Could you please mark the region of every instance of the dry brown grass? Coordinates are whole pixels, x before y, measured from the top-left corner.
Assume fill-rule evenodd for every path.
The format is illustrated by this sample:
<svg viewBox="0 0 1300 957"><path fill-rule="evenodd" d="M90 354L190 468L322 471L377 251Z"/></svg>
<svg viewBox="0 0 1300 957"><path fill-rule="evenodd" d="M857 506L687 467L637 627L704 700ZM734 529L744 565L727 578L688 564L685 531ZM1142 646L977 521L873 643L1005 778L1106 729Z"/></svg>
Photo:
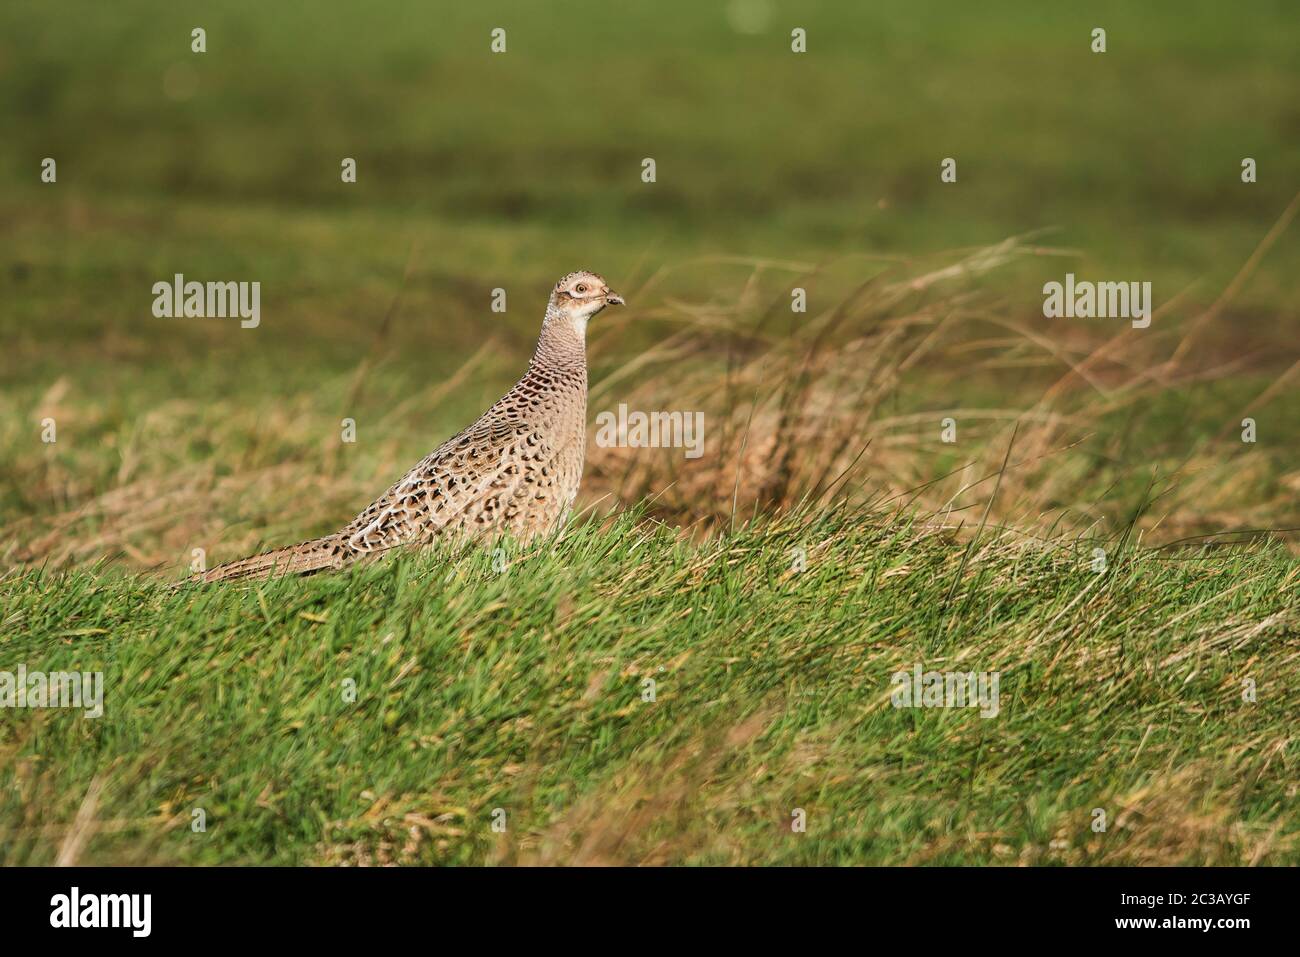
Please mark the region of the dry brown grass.
<svg viewBox="0 0 1300 957"><path fill-rule="evenodd" d="M1160 529L1152 541L1170 541L1184 535L1300 525L1294 504L1300 476L1294 454L1278 447L1243 464L1234 424L1273 398L1295 380L1300 361L1285 368L1251 402L1225 409L1222 428L1182 448L1164 448L1157 459L1132 441L1125 428L1155 400L1258 368L1250 358L1224 359L1198 344L1223 306L1222 299L1188 323L1180 321L1181 300L1166 301L1140 336L1125 323L1039 326L1002 317L997 300L971 288L978 276L1019 259L1062 252L1009 240L908 279L881 274L823 311L791 315L788 290L818 281L798 264L755 263L740 298L730 306L669 302L652 311L652 317L682 328L594 384L592 409L703 410L708 451L690 460L679 451L592 447L585 491L627 502L650 499L655 513L671 522L716 527L757 512L839 497L913 502L942 515L987 504L995 476L1000 484L989 518L1031 530L1053 524L1124 528L1135 502L1103 500L1109 487L1126 476L1150 477L1158 507L1141 512L1138 529ZM999 400L981 405L945 405L925 398L959 393L964 382ZM940 442L940 422L947 416L957 421L958 442ZM1275 480L1269 496L1253 494ZM660 284L655 276L640 295ZM601 345L618 337L608 330Z"/></svg>
<svg viewBox="0 0 1300 957"><path fill-rule="evenodd" d="M920 269L905 263L867 269L858 259L815 268L806 264L733 260L694 262L679 267L745 277L727 301L687 303L671 297L673 270L660 270L629 295L638 311L594 330L591 416L625 402L631 409L703 411L706 454L692 461L678 449L602 448L591 429L584 505L648 503L651 515L690 529L715 530L755 513L837 498L915 504L955 525L970 521L966 509L988 507L988 521L1027 530L1095 527L1110 535L1133 526L1151 542L1299 526L1300 464L1275 424L1268 439L1244 458L1234 423L1294 387L1300 363L1219 354L1215 323L1230 303L1232 287L1203 311L1178 296L1162 303L1147 331L1107 322L1044 325L1005 318L1005 304L979 286L985 273L1064 251L1011 240ZM140 569L178 569L196 543L207 543L210 561L234 557L266 543L295 541L338 526L402 471L427 435L412 438L412 423L481 372L497 345L489 342L448 379L406 397L368 426L370 447L362 469L341 460L330 403L307 393L281 403L250 403L247 396L160 403L129 428L107 437L111 447L59 451L8 435L10 483L41 508L2 517L0 564L63 567L107 559ZM1142 421L1150 405L1245 373L1266 385L1224 402L1214 430L1148 445L1161 424ZM91 432L107 413L88 388L60 378L26 415L55 415ZM388 322L340 390L353 403L369 388L388 343ZM656 345L615 361L630 325L650 322L665 330ZM172 452L196 431L216 450L206 461L182 461ZM790 312L790 288L809 287L812 301L835 304L797 315ZM956 420L958 442L940 442L940 421Z"/></svg>

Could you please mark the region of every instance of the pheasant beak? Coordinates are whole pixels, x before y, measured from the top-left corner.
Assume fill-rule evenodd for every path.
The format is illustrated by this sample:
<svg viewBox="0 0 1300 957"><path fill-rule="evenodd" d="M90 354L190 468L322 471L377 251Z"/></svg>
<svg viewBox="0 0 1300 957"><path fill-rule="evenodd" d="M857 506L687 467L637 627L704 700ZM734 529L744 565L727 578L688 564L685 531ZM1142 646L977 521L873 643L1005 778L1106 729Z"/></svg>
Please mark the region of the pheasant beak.
<svg viewBox="0 0 1300 957"><path fill-rule="evenodd" d="M624 299L618 294L611 291L607 291L606 296L606 303L609 305L624 305Z"/></svg>

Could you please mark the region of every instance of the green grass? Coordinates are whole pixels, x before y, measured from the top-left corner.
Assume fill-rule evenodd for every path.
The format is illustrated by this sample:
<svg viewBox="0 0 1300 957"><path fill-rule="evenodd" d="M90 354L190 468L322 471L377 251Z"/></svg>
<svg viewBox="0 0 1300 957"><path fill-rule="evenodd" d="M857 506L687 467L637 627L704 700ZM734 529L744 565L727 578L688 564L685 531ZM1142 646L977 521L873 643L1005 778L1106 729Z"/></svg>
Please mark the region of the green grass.
<svg viewBox="0 0 1300 957"><path fill-rule="evenodd" d="M1152 279L1162 301L1189 287L1204 299L1228 281L1293 196L1300 174L1291 6L1259 0L1229 19L1214 2L1091 5L1087 11L1031 8L1022 3L775 4L763 33L737 33L721 4L635 1L611 17L589 0L553 4L412 5L388 0L366 5L228 1L199 12L147 1L110 11L93 2L8 5L0 16L0 51L8 68L0 106L11 118L0 197L5 220L39 233L10 253L40 267L101 273L105 266L67 246L65 228L111 219L118 269L128 262L150 276L182 269L251 272L295 301L308 281L346 286L398 276L411 237L436 235L416 265L472 284L551 281L579 261L613 276L702 253L780 257L819 262L841 255L915 256L1055 227L1054 242L1080 251L1079 272ZM1300 265L1294 245L1279 248L1242 296L1241 309L1297 305L1291 277ZM1012 300L1017 309L1035 308L1043 278L1031 270ZM42 156L60 159L60 184L43 187L36 176ZM509 53L490 55L487 32L497 24L509 29ZM201 21L210 34L207 54L189 53L189 31ZM1100 23L1109 29L1109 53L1089 53L1089 31ZM358 158L360 180L344 186L337 175L341 156ZM810 53L788 51L792 23L809 30ZM556 49L580 42L582 57L568 68L555 66ZM638 179L643 156L657 158L659 181L650 187ZM939 183L939 160L958 158L958 184ZM1259 160L1259 183L1239 182L1241 157ZM374 230L402 233L371 257ZM328 248L302 248L312 231L329 231ZM147 259L127 254L136 236L147 240ZM44 251L39 240L53 225L58 244ZM190 77L177 94L174 72Z"/></svg>
<svg viewBox="0 0 1300 957"><path fill-rule="evenodd" d="M50 863L71 833L84 842L82 861L125 863L549 862L1294 864L1300 861L1300 821L1294 812L1293 664L1300 642L1299 563L1276 545L1165 554L1108 542L1044 542L986 529L968 552L946 534L898 514L830 512L757 524L697 546L628 518L581 526L496 570L488 547L399 559L348 573L235 588L180 589L88 571L19 574L5 582L5 659L43 670L103 670L107 688L102 719L55 711L0 711L0 854L7 863ZM892 708L890 675L918 664L928 670L1000 672L1000 712ZM792 809L808 812L807 833L791 832ZM1108 570L1093 571L1092 547L1108 550ZM806 549L806 571L792 572L792 548ZM494 808L506 810L506 833L490 829ZM193 809L206 811L207 831L191 831ZM1106 832L1091 829L1095 807L1107 812ZM1257 683L1257 701L1242 701L1245 680ZM643 701L646 677L656 681L654 702ZM90 788L97 797L75 824Z"/></svg>

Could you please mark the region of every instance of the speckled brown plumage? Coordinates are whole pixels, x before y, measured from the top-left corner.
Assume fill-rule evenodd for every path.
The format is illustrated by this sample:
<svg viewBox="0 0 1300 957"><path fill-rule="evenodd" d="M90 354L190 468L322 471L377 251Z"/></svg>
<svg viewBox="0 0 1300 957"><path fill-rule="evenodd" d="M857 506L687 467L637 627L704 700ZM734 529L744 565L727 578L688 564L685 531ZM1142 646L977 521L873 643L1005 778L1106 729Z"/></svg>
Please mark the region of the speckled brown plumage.
<svg viewBox="0 0 1300 957"><path fill-rule="evenodd" d="M506 531L525 540L552 530L568 516L578 491L585 455L587 376L585 337L587 321L608 305L623 302L597 274L579 270L562 278L552 292L534 355L520 381L473 424L443 443L338 533L214 568L195 578L207 582L340 568L397 547L426 545L441 536L460 534L483 537Z"/></svg>

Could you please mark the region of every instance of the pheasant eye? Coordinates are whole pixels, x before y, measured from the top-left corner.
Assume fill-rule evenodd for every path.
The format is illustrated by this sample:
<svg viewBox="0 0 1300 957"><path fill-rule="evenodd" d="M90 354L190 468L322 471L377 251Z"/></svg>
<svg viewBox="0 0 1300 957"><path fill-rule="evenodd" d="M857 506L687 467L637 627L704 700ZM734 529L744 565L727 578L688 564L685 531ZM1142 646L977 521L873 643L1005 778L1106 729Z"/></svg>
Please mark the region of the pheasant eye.
<svg viewBox="0 0 1300 957"><path fill-rule="evenodd" d="M575 286L575 292L582 294L586 293L588 287L584 284L580 283Z"/></svg>

